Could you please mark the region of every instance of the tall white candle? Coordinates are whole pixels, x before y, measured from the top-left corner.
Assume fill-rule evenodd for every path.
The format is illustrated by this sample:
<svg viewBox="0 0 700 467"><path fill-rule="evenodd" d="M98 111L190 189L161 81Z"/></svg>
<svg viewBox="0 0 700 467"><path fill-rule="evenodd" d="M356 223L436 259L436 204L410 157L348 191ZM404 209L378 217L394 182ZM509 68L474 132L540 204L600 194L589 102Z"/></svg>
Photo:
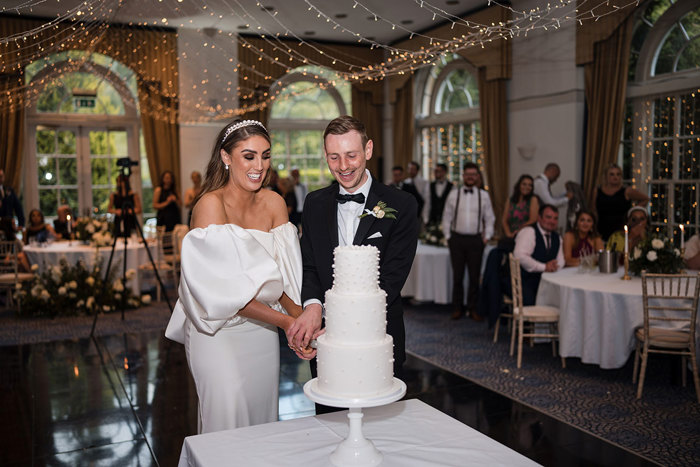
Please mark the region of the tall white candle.
<svg viewBox="0 0 700 467"><path fill-rule="evenodd" d="M67 220L67 231L70 236L72 228L71 225L71 217L69 213L66 218Z"/></svg>
<svg viewBox="0 0 700 467"><path fill-rule="evenodd" d="M627 254L629 253L628 248L629 248L628 239L628 226L626 225L624 226L625 238L624 249L624 253Z"/></svg>
<svg viewBox="0 0 700 467"><path fill-rule="evenodd" d="M682 224L679 225L681 233L680 238L680 248L683 249L684 249L684 225Z"/></svg>

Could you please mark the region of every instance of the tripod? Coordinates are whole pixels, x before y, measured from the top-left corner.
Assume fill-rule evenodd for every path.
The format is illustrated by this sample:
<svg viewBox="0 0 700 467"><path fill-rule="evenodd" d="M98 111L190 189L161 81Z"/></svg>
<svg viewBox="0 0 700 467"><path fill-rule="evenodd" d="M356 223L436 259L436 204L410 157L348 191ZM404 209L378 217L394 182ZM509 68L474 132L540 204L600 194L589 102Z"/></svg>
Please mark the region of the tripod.
<svg viewBox="0 0 700 467"><path fill-rule="evenodd" d="M103 293L108 286L108 281L111 267L117 243L119 238L123 238L124 250L122 266L122 284L126 287L127 280L126 276L127 264L127 247L129 232L128 226L135 227L139 234L147 253L152 268L161 290L165 291L164 285L159 274L158 269L145 238L141 227L134 213L133 199L128 196L130 189L128 179L130 167L121 166L122 171L120 176L126 181L124 187L125 191L125 195L122 200L120 219L118 225L120 230L119 234L114 236L110 254L105 273L103 284ZM93 337L99 315L99 308L97 308L94 317L90 337ZM124 300L119 300L119 306L121 313L121 321L125 319ZM173 308L168 297L167 293L164 293L165 299L169 309L172 315ZM122 191L122 184L117 188Z"/></svg>

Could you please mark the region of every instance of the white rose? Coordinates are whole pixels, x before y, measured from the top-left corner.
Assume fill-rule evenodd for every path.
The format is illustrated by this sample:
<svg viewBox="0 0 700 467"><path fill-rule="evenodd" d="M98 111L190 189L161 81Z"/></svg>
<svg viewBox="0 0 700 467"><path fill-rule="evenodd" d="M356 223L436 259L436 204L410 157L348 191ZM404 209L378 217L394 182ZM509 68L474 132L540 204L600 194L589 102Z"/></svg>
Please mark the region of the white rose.
<svg viewBox="0 0 700 467"><path fill-rule="evenodd" d="M380 207L379 206L375 206L373 209L373 211L376 215L380 210Z"/></svg>
<svg viewBox="0 0 700 467"><path fill-rule="evenodd" d="M45 301L47 301L49 298L50 300L50 295L48 291L46 290L42 290L40 296L41 299Z"/></svg>
<svg viewBox="0 0 700 467"><path fill-rule="evenodd" d="M674 250L674 255L676 256L680 256L680 250L676 248Z"/></svg>
<svg viewBox="0 0 700 467"><path fill-rule="evenodd" d="M647 254L646 256L648 260L653 262L654 261L658 258L656 251L650 250Z"/></svg>
<svg viewBox="0 0 700 467"><path fill-rule="evenodd" d="M40 285L35 285L31 290L31 295L34 297L38 297L41 293L43 289L44 288Z"/></svg>
<svg viewBox="0 0 700 467"><path fill-rule="evenodd" d="M85 281L88 286L93 286L95 282L95 280L92 276L88 276Z"/></svg>
<svg viewBox="0 0 700 467"><path fill-rule="evenodd" d="M91 234L95 232L95 228L92 223L91 223L86 226L86 231Z"/></svg>
<svg viewBox="0 0 700 467"><path fill-rule="evenodd" d="M92 223L92 225L95 227L93 228L99 229L101 227L101 223L97 220L93 220Z"/></svg>
<svg viewBox="0 0 700 467"><path fill-rule="evenodd" d="M386 211L380 210L376 213L376 217L379 219L383 218L385 216L385 212Z"/></svg>
<svg viewBox="0 0 700 467"><path fill-rule="evenodd" d="M117 300L121 300L122 297L120 293L115 293L114 295L114 299Z"/></svg>
<svg viewBox="0 0 700 467"><path fill-rule="evenodd" d="M107 312L110 311L110 306L106 305L103 305L103 311Z"/></svg>
<svg viewBox="0 0 700 467"><path fill-rule="evenodd" d="M58 294L60 295L64 295L68 292L67 291L66 287L62 286L58 288Z"/></svg>
<svg viewBox="0 0 700 467"><path fill-rule="evenodd" d="M34 272L38 271L39 267L37 264L33 264L31 267L31 271Z"/></svg>
<svg viewBox="0 0 700 467"><path fill-rule="evenodd" d="M636 247L635 246L633 253L633 259L635 259L635 260L640 258L642 253L640 248Z"/></svg>
<svg viewBox="0 0 700 467"><path fill-rule="evenodd" d="M77 289L77 283L74 279L67 284L67 286L71 289Z"/></svg>
<svg viewBox="0 0 700 467"><path fill-rule="evenodd" d="M662 240L658 239L653 239L651 242L652 249L653 248L658 250L664 247L664 243Z"/></svg>
<svg viewBox="0 0 700 467"><path fill-rule="evenodd" d="M146 305L150 304L151 302L151 296L149 295L142 295L141 298L142 303Z"/></svg>
<svg viewBox="0 0 700 467"><path fill-rule="evenodd" d="M88 297L86 304L86 306L88 309L92 309L94 305L95 300L94 297L90 296L92 297Z"/></svg>
<svg viewBox="0 0 700 467"><path fill-rule="evenodd" d="M85 304L84 300L80 299L82 300L79 300L76 304L76 305L79 309L81 307Z"/></svg>
<svg viewBox="0 0 700 467"><path fill-rule="evenodd" d="M117 292L122 292L124 289L124 287L120 280L118 280L113 283L113 289Z"/></svg>

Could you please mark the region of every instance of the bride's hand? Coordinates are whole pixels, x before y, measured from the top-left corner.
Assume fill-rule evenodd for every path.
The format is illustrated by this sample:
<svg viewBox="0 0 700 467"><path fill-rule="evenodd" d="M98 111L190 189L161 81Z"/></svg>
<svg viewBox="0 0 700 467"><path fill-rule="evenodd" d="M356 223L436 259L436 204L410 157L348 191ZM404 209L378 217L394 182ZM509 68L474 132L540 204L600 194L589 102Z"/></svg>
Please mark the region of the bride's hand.
<svg viewBox="0 0 700 467"><path fill-rule="evenodd" d="M287 333L288 342L290 346L304 348L308 347L309 343L317 331L321 328L322 316L322 308L320 304L314 303L308 305L302 314L294 322Z"/></svg>

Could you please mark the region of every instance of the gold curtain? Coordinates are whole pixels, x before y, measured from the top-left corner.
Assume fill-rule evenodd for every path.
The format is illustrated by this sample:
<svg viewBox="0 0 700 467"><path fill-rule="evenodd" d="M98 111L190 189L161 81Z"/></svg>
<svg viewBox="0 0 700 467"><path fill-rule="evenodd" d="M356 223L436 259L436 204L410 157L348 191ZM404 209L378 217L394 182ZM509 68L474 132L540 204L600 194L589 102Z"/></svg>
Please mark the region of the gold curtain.
<svg viewBox="0 0 700 467"><path fill-rule="evenodd" d="M586 20L576 24L576 65L583 65L593 62L595 58L595 45L599 42L608 39L618 28L622 23L634 13L638 6L629 6L629 0L585 0L585 6L588 10L590 7L598 17L594 20ZM582 4L581 0L577 3Z"/></svg>
<svg viewBox="0 0 700 467"><path fill-rule="evenodd" d="M24 135L24 110L23 93L16 91L22 83L22 76L19 72L10 74L0 74L0 99L6 102L0 123L0 141L2 145L0 152L0 168L4 171L7 185L13 187L17 193L21 184L22 154Z"/></svg>
<svg viewBox="0 0 700 467"><path fill-rule="evenodd" d="M499 231L501 217L509 191L509 150L508 129L506 83L506 79L498 79L488 80L486 67L481 67L479 71L479 90L481 125L481 135L484 153L486 175L489 187L489 192L496 217L496 227Z"/></svg>
<svg viewBox="0 0 700 467"><path fill-rule="evenodd" d="M394 165L407 167L409 162L413 160L414 140L414 117L413 94L413 87L414 79L412 74L399 89L395 91L395 102L393 108L393 137Z"/></svg>
<svg viewBox="0 0 700 467"><path fill-rule="evenodd" d="M383 87L382 83L372 82L373 83L353 84L351 88L352 110L353 116L362 122L365 126L368 137L373 140L373 157L367 162L367 167L373 175L381 181L383 176L381 160L385 157L384 151L383 128L382 116L383 114Z"/></svg>
<svg viewBox="0 0 700 467"><path fill-rule="evenodd" d="M54 44L52 52L79 50L89 53L97 52L118 60L136 73L141 119L149 167L154 184L161 172L168 169L179 175L180 168L178 114L178 85L177 36L175 31L156 30L118 25L108 25L86 26L90 33L75 33L83 24L58 24L55 28L27 36L21 41L14 41L1 45L0 54L12 60L0 61L0 73L18 73L20 85L24 83L24 66L47 55L45 48L47 43ZM43 21L0 15L0 38L23 33L43 25ZM15 118L21 132L24 126L23 118L13 113L6 94L2 93L0 97L3 126L6 119ZM13 151L19 156L14 170L20 173L22 160L22 139L17 137L15 132L11 138L16 145ZM30 89L32 98L42 90L39 86ZM80 60L73 60L74 69L79 69ZM73 71L69 65L65 71ZM23 115L23 108L18 112Z"/></svg>
<svg viewBox="0 0 700 467"><path fill-rule="evenodd" d="M594 61L584 66L586 103L588 108L586 127L586 141L584 165L583 191L591 204L603 167L615 161L620 141L625 108L626 89L633 20L633 16L628 16L609 38L595 44Z"/></svg>

